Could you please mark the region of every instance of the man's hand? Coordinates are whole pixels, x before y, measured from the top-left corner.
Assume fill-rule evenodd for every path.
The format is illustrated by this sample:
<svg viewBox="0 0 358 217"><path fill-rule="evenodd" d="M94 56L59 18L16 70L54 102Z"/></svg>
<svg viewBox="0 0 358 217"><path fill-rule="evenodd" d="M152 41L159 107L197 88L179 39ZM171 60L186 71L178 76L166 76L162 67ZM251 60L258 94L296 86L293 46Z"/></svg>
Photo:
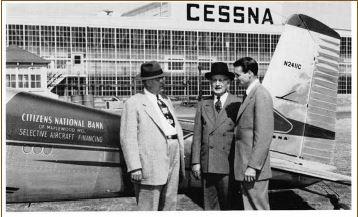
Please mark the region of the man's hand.
<svg viewBox="0 0 358 217"><path fill-rule="evenodd" d="M142 170L140 169L132 171L131 172L131 177L132 181L139 182L142 180Z"/></svg>
<svg viewBox="0 0 358 217"><path fill-rule="evenodd" d="M200 164L195 164L193 165L192 166L192 172L195 178L200 179L200 174L201 176L200 171Z"/></svg>
<svg viewBox="0 0 358 217"><path fill-rule="evenodd" d="M256 177L256 170L250 167L247 167L246 172L245 170L245 174L244 181L249 182L255 181Z"/></svg>

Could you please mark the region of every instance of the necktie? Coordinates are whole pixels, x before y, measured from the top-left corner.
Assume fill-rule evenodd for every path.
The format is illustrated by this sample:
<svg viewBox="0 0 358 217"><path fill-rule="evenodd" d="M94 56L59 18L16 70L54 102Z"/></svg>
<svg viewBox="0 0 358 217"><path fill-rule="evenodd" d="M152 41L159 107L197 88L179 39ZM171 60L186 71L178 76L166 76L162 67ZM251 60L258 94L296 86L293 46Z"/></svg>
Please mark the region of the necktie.
<svg viewBox="0 0 358 217"><path fill-rule="evenodd" d="M244 102L247 96L246 91L243 95L243 99L242 102Z"/></svg>
<svg viewBox="0 0 358 217"><path fill-rule="evenodd" d="M217 100L215 104L215 108L218 113L219 113L222 107L222 104L220 100L220 96L217 96Z"/></svg>
<svg viewBox="0 0 358 217"><path fill-rule="evenodd" d="M174 119L167 106L159 97L159 95L157 95L157 103L165 118L167 119L168 123L174 127L175 127L175 124Z"/></svg>

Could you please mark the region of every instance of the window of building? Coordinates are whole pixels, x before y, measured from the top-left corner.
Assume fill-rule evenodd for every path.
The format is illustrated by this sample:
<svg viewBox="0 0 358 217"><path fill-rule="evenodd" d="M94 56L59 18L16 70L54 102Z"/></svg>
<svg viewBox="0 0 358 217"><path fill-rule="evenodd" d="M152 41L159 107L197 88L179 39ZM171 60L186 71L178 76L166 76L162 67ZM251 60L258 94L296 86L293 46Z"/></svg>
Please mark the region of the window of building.
<svg viewBox="0 0 358 217"><path fill-rule="evenodd" d="M158 33L157 35L157 30L145 30L145 59L150 60L157 59L157 52L158 48L157 43L157 39Z"/></svg>
<svg viewBox="0 0 358 217"><path fill-rule="evenodd" d="M11 75L7 74L6 77L6 87L16 88L16 75Z"/></svg>
<svg viewBox="0 0 358 217"><path fill-rule="evenodd" d="M10 75L6 75L6 87L10 87Z"/></svg>
<svg viewBox="0 0 358 217"><path fill-rule="evenodd" d="M341 61L344 62L350 62L351 60L351 37L342 37L340 43L340 53Z"/></svg>
<svg viewBox="0 0 358 217"><path fill-rule="evenodd" d="M73 27L71 28L72 42L72 52L85 52L86 50L86 28L84 27Z"/></svg>
<svg viewBox="0 0 358 217"><path fill-rule="evenodd" d="M74 55L74 64L81 64L82 63L81 59L81 55Z"/></svg>
<svg viewBox="0 0 358 217"><path fill-rule="evenodd" d="M25 25L25 49L30 52L32 53L40 56L40 35L39 26L29 25Z"/></svg>
<svg viewBox="0 0 358 217"><path fill-rule="evenodd" d="M30 79L31 87L32 88L41 88L41 75L31 75Z"/></svg>
<svg viewBox="0 0 358 217"><path fill-rule="evenodd" d="M88 59L93 58L101 58L101 28L97 28L87 27L87 36L88 42L87 57Z"/></svg>
<svg viewBox="0 0 358 217"><path fill-rule="evenodd" d="M16 88L16 75L10 75L10 87L15 88Z"/></svg>
<svg viewBox="0 0 358 217"><path fill-rule="evenodd" d="M116 66L114 61L105 61L107 62L102 62L102 72L103 90L103 95L108 96L112 96L116 95L116 81L115 79L117 75L116 74Z"/></svg>
<svg viewBox="0 0 358 217"><path fill-rule="evenodd" d="M144 30L140 29L132 29L131 32L131 58L134 59L143 59L144 57Z"/></svg>
<svg viewBox="0 0 358 217"><path fill-rule="evenodd" d="M23 87L25 88L29 88L29 75L23 75Z"/></svg>
<svg viewBox="0 0 358 217"><path fill-rule="evenodd" d="M347 48L347 52L346 57L347 55L347 61L351 62L349 61L351 61L351 57L352 49L351 50L352 45L351 41L351 37L347 37L347 45L346 43Z"/></svg>
<svg viewBox="0 0 358 217"><path fill-rule="evenodd" d="M210 32L198 32L198 40L199 50L198 54L204 56L210 56Z"/></svg>
<svg viewBox="0 0 358 217"><path fill-rule="evenodd" d="M351 94L351 75L349 74L343 73L341 74L340 74L338 82L338 94Z"/></svg>
<svg viewBox="0 0 358 217"><path fill-rule="evenodd" d="M236 46L236 59L237 59L248 56L247 55L247 34L243 33L240 33L236 34L236 42L235 40Z"/></svg>
<svg viewBox="0 0 358 217"><path fill-rule="evenodd" d="M210 71L210 64L211 66L210 62L199 62L199 64L198 64L201 69L201 70L206 71Z"/></svg>
<svg viewBox="0 0 358 217"><path fill-rule="evenodd" d="M22 48L24 46L23 41L24 43L24 30L23 32L24 26L22 25L8 25L8 40L9 40L8 44L11 45L16 45Z"/></svg>
<svg viewBox="0 0 358 217"><path fill-rule="evenodd" d="M56 55L56 57L63 57L63 56L67 57L67 52L64 54L58 50L57 54L55 48L57 46L57 49L60 49L60 41L64 40L66 40L59 36L57 38L57 45L56 43L56 34L55 27L53 26L41 26L40 29L40 49L41 47L40 53L41 57L49 58ZM69 39L70 38L66 39L69 40Z"/></svg>
<svg viewBox="0 0 358 217"><path fill-rule="evenodd" d="M184 31L172 31L172 54L175 55L184 55Z"/></svg>
<svg viewBox="0 0 358 217"><path fill-rule="evenodd" d="M18 77L18 86L19 88L23 88L24 86L23 77L24 76L19 74Z"/></svg>
<svg viewBox="0 0 358 217"><path fill-rule="evenodd" d="M271 35L271 58L275 50L280 37L280 35Z"/></svg>
<svg viewBox="0 0 358 217"><path fill-rule="evenodd" d="M102 28L102 58L105 59L114 59L116 58L115 53L115 29L111 28Z"/></svg>
<svg viewBox="0 0 358 217"><path fill-rule="evenodd" d="M165 59L166 56L170 54L171 54L171 31L167 30L158 30L158 59L161 60Z"/></svg>
<svg viewBox="0 0 358 217"><path fill-rule="evenodd" d="M197 32L191 31L186 31L185 34L185 41L184 39L185 45L185 59L188 60L196 60L198 56L197 51Z"/></svg>
<svg viewBox="0 0 358 217"><path fill-rule="evenodd" d="M260 34L259 37L259 57L258 61L263 62L269 62L271 58L270 49L271 51L270 42L270 35L266 34Z"/></svg>
<svg viewBox="0 0 358 217"><path fill-rule="evenodd" d="M218 60L222 60L223 58L223 34L220 32L212 32L211 35L211 56L218 59Z"/></svg>
<svg viewBox="0 0 358 217"><path fill-rule="evenodd" d="M57 26L56 29L56 45L57 51L56 55L63 58L71 58L71 40L70 27L62 26ZM55 43L54 39L49 38L51 39L48 40L52 40L49 42L51 43ZM52 52L54 51L53 47L51 46L49 51ZM50 35L46 36L49 37L53 37Z"/></svg>
<svg viewBox="0 0 358 217"><path fill-rule="evenodd" d="M129 29L116 29L116 35L117 51L117 55L119 59L130 59L130 34Z"/></svg>
<svg viewBox="0 0 358 217"><path fill-rule="evenodd" d="M119 96L126 96L131 95L131 92L133 87L131 84L130 62L128 61L120 61L122 62L117 62L117 86L117 91L116 95Z"/></svg>
<svg viewBox="0 0 358 217"><path fill-rule="evenodd" d="M185 86L186 90L186 96L196 96L198 95L199 87L199 83L200 79L198 78L199 74L198 65L196 62L186 62L185 65L185 82L183 82Z"/></svg>
<svg viewBox="0 0 358 217"><path fill-rule="evenodd" d="M248 56L252 57L253 59L258 60L258 52L259 54L258 47L258 34L248 34Z"/></svg>
<svg viewBox="0 0 358 217"><path fill-rule="evenodd" d="M168 70L173 71L182 71L183 69L183 62L168 62Z"/></svg>
<svg viewBox="0 0 358 217"><path fill-rule="evenodd" d="M224 47L223 60L224 61L234 61L236 60L235 51L235 34L233 33L223 33L224 40L223 38Z"/></svg>

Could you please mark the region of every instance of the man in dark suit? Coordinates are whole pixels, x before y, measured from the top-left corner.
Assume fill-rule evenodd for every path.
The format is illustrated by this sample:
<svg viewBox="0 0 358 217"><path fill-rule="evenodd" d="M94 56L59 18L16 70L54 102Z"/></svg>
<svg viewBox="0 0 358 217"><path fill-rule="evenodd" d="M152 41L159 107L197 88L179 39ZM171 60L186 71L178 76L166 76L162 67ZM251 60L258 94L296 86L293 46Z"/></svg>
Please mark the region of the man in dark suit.
<svg viewBox="0 0 358 217"><path fill-rule="evenodd" d="M235 179L241 182L242 193L245 210L266 210L270 209L268 195L268 189L269 179L272 175L271 172L269 151L274 129L273 106L272 98L270 94L260 83L257 76L258 69L258 65L256 61L250 57L245 57L238 60L234 63L234 69L239 81L246 89L246 95L240 108L237 115L237 124L235 130L235 148L234 169Z"/></svg>
<svg viewBox="0 0 358 217"><path fill-rule="evenodd" d="M204 210L225 210L230 209L229 186L229 174L230 170L229 155L233 143L234 129L234 125L236 121L236 116L240 103L238 98L228 92L230 83L234 78L235 74L229 71L226 63L218 62L212 64L211 68L211 72L205 74L205 77L210 80L213 93L213 97L200 101L198 104L195 120L191 162L193 175L197 178L202 178L204 205Z"/></svg>

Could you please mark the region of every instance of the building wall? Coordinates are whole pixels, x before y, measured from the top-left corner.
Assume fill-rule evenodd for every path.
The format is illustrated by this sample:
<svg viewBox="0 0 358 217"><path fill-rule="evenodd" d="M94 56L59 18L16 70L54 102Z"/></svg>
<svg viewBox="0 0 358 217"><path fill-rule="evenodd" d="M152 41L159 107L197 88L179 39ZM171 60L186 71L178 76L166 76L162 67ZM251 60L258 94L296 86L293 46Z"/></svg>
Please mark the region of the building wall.
<svg viewBox="0 0 358 217"><path fill-rule="evenodd" d="M30 25L8 24L6 28L6 45L16 45L53 62L53 67L57 69L63 69L74 62L73 58L77 53L83 56L83 65L87 78L85 90L89 93L99 96L129 96L141 89L140 82L133 79L139 72L140 66L144 61L157 60L170 75L166 78L167 88L167 94L173 96L197 96L199 92L198 79L199 72L198 67L202 68L201 74L207 72L212 62L219 61L228 63L229 69L233 70L232 63L240 57L251 56L259 61L259 76L263 77L274 51L280 35L275 33L262 33L229 31L194 31L136 28L125 28L39 25ZM341 53L339 93L351 93L351 37L343 37L341 41ZM209 82L202 78L204 96L210 94ZM237 95L244 92L235 82L231 91Z"/></svg>
<svg viewBox="0 0 358 217"><path fill-rule="evenodd" d="M6 87L11 88L13 88L26 91L33 91L35 92L47 90L47 74L46 67L20 67L22 68L16 67L7 67L6 70Z"/></svg>

